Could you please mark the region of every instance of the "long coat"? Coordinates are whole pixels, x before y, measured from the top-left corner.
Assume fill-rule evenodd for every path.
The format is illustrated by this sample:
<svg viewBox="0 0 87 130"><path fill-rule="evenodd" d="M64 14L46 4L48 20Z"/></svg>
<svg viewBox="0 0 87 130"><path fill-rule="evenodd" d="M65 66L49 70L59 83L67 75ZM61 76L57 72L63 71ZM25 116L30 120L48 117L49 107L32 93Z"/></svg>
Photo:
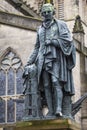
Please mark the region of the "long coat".
<svg viewBox="0 0 87 130"><path fill-rule="evenodd" d="M76 57L75 53L75 49L72 38L65 22L63 21L54 19L54 21L49 28L45 28L43 25L39 27L38 31L37 32L37 38L34 50L30 57L28 61L28 63L36 63L38 74L38 83L40 82L40 78L43 65L45 60L45 55L43 54L45 54L47 49L45 45L45 41L50 38L50 39L54 39L58 40L58 44L60 45L60 48L56 48L56 52L59 57L60 66L58 70L60 72L57 72L55 69L55 74L54 74L57 78L58 76L59 81L63 83L64 85L64 90L72 95L75 93L74 88L72 73L72 70L75 65ZM57 68L58 64L57 65L53 68ZM58 75L57 77L57 73L60 73Z"/></svg>

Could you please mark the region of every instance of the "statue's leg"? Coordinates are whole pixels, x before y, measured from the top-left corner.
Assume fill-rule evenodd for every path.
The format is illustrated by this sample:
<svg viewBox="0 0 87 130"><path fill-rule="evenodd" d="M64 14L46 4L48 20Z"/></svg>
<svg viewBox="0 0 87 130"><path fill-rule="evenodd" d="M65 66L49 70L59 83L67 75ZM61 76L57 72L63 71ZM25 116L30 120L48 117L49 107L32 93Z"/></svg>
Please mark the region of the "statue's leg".
<svg viewBox="0 0 87 130"><path fill-rule="evenodd" d="M72 109L72 104L71 95L68 94L64 92L63 103L63 116L64 118L68 118L72 119L71 111Z"/></svg>
<svg viewBox="0 0 87 130"><path fill-rule="evenodd" d="M52 75L52 80L54 92L54 105L55 115L58 116L62 116L62 104L63 96L62 87L59 82L57 78L53 76Z"/></svg>
<svg viewBox="0 0 87 130"><path fill-rule="evenodd" d="M50 82L50 78L49 73L44 70L43 71L42 73L43 83L45 94L46 100L49 111L47 115L48 116L52 116L53 112L52 101L52 92Z"/></svg>

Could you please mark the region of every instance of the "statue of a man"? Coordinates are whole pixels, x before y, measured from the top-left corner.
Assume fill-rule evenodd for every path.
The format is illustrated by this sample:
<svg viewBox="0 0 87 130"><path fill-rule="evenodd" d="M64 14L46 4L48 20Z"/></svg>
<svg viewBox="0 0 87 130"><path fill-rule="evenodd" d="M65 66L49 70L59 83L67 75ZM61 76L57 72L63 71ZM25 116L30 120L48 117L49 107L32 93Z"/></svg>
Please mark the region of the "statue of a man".
<svg viewBox="0 0 87 130"><path fill-rule="evenodd" d="M27 66L32 64L35 63L37 67L38 82L39 88L42 91L44 91L45 96L47 104L49 111L47 116L52 116L53 114L58 117L59 116L71 117L71 96L75 94L73 81L72 74L72 69L74 68L75 64L75 48L73 44L72 38L65 22L60 20L58 20L53 17L55 13L54 8L50 3L49 3L42 5L41 13L43 17L43 21L41 26L38 29L37 34L37 38L34 50L29 59L27 63Z"/></svg>

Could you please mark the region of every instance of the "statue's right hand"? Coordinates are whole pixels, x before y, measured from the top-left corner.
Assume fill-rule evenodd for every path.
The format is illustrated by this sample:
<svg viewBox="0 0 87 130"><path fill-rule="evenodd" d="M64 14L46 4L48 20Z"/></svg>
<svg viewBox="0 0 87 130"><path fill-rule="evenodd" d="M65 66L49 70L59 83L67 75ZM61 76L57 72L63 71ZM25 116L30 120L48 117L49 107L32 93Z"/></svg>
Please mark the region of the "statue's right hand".
<svg viewBox="0 0 87 130"><path fill-rule="evenodd" d="M28 66L34 64L32 63L30 61L26 63L28 64L25 65L25 68L28 67Z"/></svg>
<svg viewBox="0 0 87 130"><path fill-rule="evenodd" d="M24 71L22 77L24 78L28 77L29 73L28 70L28 66L30 65L26 64L24 67Z"/></svg>

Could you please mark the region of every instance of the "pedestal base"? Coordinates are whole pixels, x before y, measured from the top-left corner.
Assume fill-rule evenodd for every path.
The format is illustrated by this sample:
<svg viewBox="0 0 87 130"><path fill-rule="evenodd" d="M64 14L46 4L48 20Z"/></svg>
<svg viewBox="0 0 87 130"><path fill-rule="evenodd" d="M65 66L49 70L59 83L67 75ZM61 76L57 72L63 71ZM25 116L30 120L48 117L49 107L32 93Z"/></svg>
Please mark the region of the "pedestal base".
<svg viewBox="0 0 87 130"><path fill-rule="evenodd" d="M64 120L60 119L57 119L53 120L36 120L30 121L18 122L15 124L11 126L10 124L10 126L6 126L6 130L81 130L80 124L78 124L74 121L67 119L62 119Z"/></svg>

